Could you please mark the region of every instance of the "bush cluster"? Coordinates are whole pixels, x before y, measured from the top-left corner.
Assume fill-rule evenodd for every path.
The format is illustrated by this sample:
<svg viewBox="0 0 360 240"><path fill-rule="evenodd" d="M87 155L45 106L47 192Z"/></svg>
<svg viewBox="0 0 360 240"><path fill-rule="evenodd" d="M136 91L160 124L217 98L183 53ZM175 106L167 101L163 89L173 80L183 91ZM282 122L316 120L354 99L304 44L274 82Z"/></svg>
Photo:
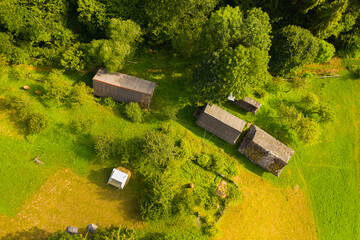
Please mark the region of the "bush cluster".
<svg viewBox="0 0 360 240"><path fill-rule="evenodd" d="M213 154L209 155L209 154L203 152L196 158L196 162L202 167L210 171L226 176L232 177L237 175L238 173L238 169L235 162L230 159L226 158L221 154Z"/></svg>
<svg viewBox="0 0 360 240"><path fill-rule="evenodd" d="M10 109L14 109L15 110L19 120L25 123L30 134L31 133L38 133L46 129L49 124L49 122L48 118L46 114L36 110L33 104L30 99L24 95L23 96L13 95L9 95L5 97L5 103Z"/></svg>
<svg viewBox="0 0 360 240"><path fill-rule="evenodd" d="M129 102L131 103L126 104L124 111L126 117L132 121L135 122L142 122L143 118L143 112L140 107L138 103L133 102Z"/></svg>

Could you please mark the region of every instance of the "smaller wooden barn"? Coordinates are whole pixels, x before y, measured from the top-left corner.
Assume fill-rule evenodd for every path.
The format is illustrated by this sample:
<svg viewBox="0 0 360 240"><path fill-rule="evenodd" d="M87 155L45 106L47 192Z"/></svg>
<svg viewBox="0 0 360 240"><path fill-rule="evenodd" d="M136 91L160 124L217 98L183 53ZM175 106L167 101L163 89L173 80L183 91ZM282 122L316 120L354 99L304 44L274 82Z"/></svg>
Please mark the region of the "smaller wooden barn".
<svg viewBox="0 0 360 240"><path fill-rule="evenodd" d="M131 76L117 72L113 73L110 73L105 69L101 67L93 78L93 84L94 94L101 97L112 97L115 101L124 102L135 102L139 103L140 107L145 108L149 108L151 101L156 85L156 83Z"/></svg>
<svg viewBox="0 0 360 240"><path fill-rule="evenodd" d="M283 169L288 163L288 162L294 153L294 151L258 127L252 124L249 131L246 136L241 143L238 151L245 155L254 163L260 166L266 170L279 177Z"/></svg>
<svg viewBox="0 0 360 240"><path fill-rule="evenodd" d="M261 103L249 97L247 97L243 100L236 100L232 101L238 106L249 112L256 114L259 109L261 105Z"/></svg>
<svg viewBox="0 0 360 240"><path fill-rule="evenodd" d="M200 113L197 119L196 124L201 127L213 134L233 145L236 143L245 125L245 122L239 118L233 115L219 107L215 105L211 105L211 106L207 104Z"/></svg>
<svg viewBox="0 0 360 240"><path fill-rule="evenodd" d="M118 167L113 169L107 184L113 185L114 186L120 189L123 189L128 182L131 176L131 172L128 170L122 167Z"/></svg>

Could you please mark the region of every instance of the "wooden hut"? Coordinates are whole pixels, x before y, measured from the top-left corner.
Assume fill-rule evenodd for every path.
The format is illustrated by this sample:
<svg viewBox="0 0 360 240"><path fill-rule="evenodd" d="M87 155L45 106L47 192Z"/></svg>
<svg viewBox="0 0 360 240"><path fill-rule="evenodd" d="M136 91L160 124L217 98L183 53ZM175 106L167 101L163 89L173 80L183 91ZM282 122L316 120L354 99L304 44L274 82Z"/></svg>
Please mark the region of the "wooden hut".
<svg viewBox="0 0 360 240"><path fill-rule="evenodd" d="M114 168L110 176L107 184L113 185L114 186L120 189L123 189L128 182L131 176L131 172L128 170L122 167L116 167L118 168Z"/></svg>
<svg viewBox="0 0 360 240"><path fill-rule="evenodd" d="M239 118L233 115L219 107L215 105L206 105L200 113L197 119L196 124L227 142L233 145L236 143L245 125L245 122Z"/></svg>
<svg viewBox="0 0 360 240"><path fill-rule="evenodd" d="M261 105L261 103L249 97L247 97L243 100L233 100L234 104L235 104L240 107L249 112L256 114L259 109Z"/></svg>
<svg viewBox="0 0 360 240"><path fill-rule="evenodd" d="M112 97L115 101L124 102L135 102L139 103L140 107L145 108L149 108L151 101L156 85L156 83L138 78L117 72L113 73L110 73L105 69L101 67L93 78L93 82L94 94L101 97Z"/></svg>
<svg viewBox="0 0 360 240"><path fill-rule="evenodd" d="M238 151L245 155L254 163L260 166L266 170L279 177L283 169L288 163L288 162L294 153L294 151L258 127L252 124L249 131L244 139L241 143Z"/></svg>

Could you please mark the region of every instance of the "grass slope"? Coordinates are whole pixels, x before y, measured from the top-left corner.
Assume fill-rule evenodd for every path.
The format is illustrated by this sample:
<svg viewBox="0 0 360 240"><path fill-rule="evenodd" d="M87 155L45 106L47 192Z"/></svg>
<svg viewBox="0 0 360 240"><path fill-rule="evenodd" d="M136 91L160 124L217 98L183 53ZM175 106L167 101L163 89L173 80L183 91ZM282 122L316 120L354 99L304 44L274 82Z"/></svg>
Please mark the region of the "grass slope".
<svg viewBox="0 0 360 240"><path fill-rule="evenodd" d="M143 123L131 123L120 114L95 103L70 109L66 106L58 106L34 94L34 89L41 89L41 84L36 80L45 78L48 73L29 69L14 67L2 67L0 75L0 98L8 91L19 91L23 85L29 85L32 89L25 93L37 100L38 108L47 113L52 121L48 130L41 134L24 137L24 126L16 121L0 102L0 160L0 213L11 217L18 213L25 202L30 200L51 175L62 168L71 168L75 173L85 176L96 170L111 167L117 164L112 160L99 162L93 149L93 142L90 135L85 133L77 134L72 126L72 121L77 118L90 118L95 121L90 130L94 135L104 132L115 132L125 141L131 138L141 136L148 130L161 128L164 118L163 113L169 109L176 109L178 118L177 123L189 130L211 147L220 147L229 155L236 158L244 171L250 171L261 177L262 180L278 189L292 189L297 185L304 190L314 212L319 238L324 239L355 239L360 232L359 227L359 186L359 113L357 94L360 90L359 81L346 74L342 79L315 80L309 88L320 94L322 99L330 101L336 112L335 122L323 126L324 132L321 143L311 146L298 146L291 144L296 153L280 178L276 178L253 164L237 152L236 146L232 146L204 131L195 125L193 116L194 90L191 86L191 68L193 63L182 59L174 59L166 54L157 53L152 55L148 54L136 58L137 64L130 64L124 69L125 73L156 82L158 86L155 91L151 111ZM265 112L271 109L272 98L282 98L281 94L277 96L268 96L263 101L263 105L257 116L246 113L229 104L223 106L229 111L248 121L255 123L278 138L282 137L266 119L260 117L266 116ZM67 80L71 83L83 81L89 84L93 73L67 73ZM41 167L33 163L32 159L42 153L45 165ZM154 229L166 229L169 223L154 223ZM174 224L172 230L176 229L179 224ZM250 219L255 222L261 219ZM245 180L239 184L247 184Z"/></svg>

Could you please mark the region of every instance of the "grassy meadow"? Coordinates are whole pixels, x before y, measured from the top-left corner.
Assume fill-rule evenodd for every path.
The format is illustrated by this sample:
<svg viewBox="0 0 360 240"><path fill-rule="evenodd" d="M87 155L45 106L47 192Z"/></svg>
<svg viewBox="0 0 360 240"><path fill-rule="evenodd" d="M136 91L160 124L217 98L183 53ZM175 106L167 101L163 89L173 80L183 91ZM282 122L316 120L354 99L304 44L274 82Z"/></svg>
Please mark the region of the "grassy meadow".
<svg viewBox="0 0 360 240"><path fill-rule="evenodd" d="M256 187L264 199L269 198L267 190L279 193L285 192L281 199L283 205L288 201L287 192L298 187L302 192L315 221L318 239L356 239L360 233L359 195L360 153L360 115L358 94L360 90L360 81L344 70L340 71L342 78L320 79L312 79L305 89L271 92L263 95L260 99L263 105L256 116L245 112L228 103L223 108L249 122L254 123L286 143L296 151L289 164L282 173L281 177L277 178L254 165L237 151L238 145L232 146L206 132L195 125L195 119L192 115L195 108L195 90L191 84L191 77L193 62L163 53L145 53L131 60L137 64L128 64L122 72L155 82L158 86L155 91L150 111L145 111L145 120L141 123L134 123L126 119L118 109L106 106L93 99L86 104L73 107L64 104L60 105L35 94L36 89L44 90L42 81L49 74L48 69L38 69L25 66L3 66L0 75L0 214L14 220L25 204L32 203L33 196L43 196L50 199L49 195L36 195L50 178L60 170L70 169L78 176L83 177L109 191L104 184L111 168L118 165L118 159L99 160L94 149L93 137L104 132L115 134L125 143L131 139L143 136L148 131L162 128L166 119L163 113L175 108L178 118L171 122L176 132L186 132L199 141L203 141L203 147L215 152L223 148L226 156L236 160L239 164L240 176L237 181L246 198L247 191L253 191L248 197L256 197ZM321 100L329 102L335 113L335 121L321 125L323 132L319 142L310 146L304 146L276 130L276 121L267 117L274 106L273 101L296 99L303 91L312 91L319 95ZM50 124L46 131L39 134L28 134L23 123L14 118L12 111L6 108L3 102L4 96L9 92L21 92L34 100L34 108L47 114L50 120ZM198 230L190 218L139 224L143 230L152 233L166 231L175 232L181 227L190 236L195 236ZM65 72L66 81L72 84L82 81L89 85L95 72ZM76 131L73 124L79 119L92 123L82 132ZM236 239L236 227L235 223L226 230L227 239ZM141 190L141 185L133 185L130 190L135 201L126 200L136 205L137 192ZM214 185L219 179L210 174L208 183L198 178L198 184ZM42 156L41 160L46 165L40 166L31 161L38 155ZM287 209L296 211L297 200L290 200L292 207ZM257 236L254 229L247 229L249 238ZM220 221L225 221L234 216L226 213ZM32 88L26 92L20 88L26 84ZM189 173L185 178L196 180L189 169ZM321 66L310 66L308 71L315 71ZM262 205L253 211L261 211ZM78 190L79 197L85 193ZM255 223L260 220L248 218ZM198 169L201 174L209 174ZM284 216L275 214L279 219ZM237 206L243 211L241 204ZM266 228L258 232L266 232ZM274 211L278 213L276 205ZM128 221L131 226L131 217Z"/></svg>

